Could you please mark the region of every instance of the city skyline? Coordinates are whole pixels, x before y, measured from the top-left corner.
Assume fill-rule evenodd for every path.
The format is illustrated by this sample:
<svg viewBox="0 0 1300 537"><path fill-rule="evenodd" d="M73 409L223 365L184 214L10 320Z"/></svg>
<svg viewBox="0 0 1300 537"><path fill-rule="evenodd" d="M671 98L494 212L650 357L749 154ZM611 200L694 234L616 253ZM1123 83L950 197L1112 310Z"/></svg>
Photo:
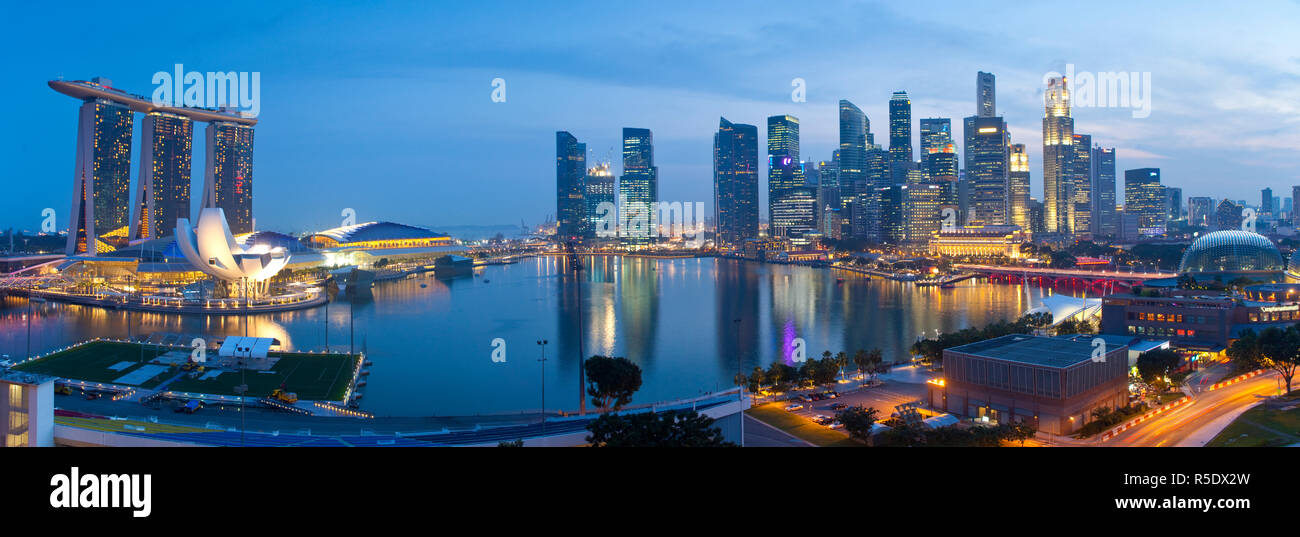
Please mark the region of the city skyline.
<svg viewBox="0 0 1300 537"><path fill-rule="evenodd" d="M1186 23L1151 30L1141 47L1031 47L1001 65L984 60L994 56L978 39L988 33L955 27L956 17L1011 17L1024 23L1021 36L1003 36L1005 44L1032 43L1045 31L1040 11L993 8L981 16L957 7L945 14L921 14L879 5L846 6L855 13L885 17L891 23L885 37L863 32L867 44L846 48L840 38L809 36L772 60L731 65L740 48L722 47L713 58L693 55L658 78L618 68L605 51L564 42L526 53L511 39L474 47L452 42L459 33L521 23L452 10L445 14L462 23L438 45L454 52L446 57L420 57L414 29L398 24L393 37L340 58L321 53L356 43L327 44L316 35L340 35L293 6L258 10L246 31L237 29L207 45L183 43L167 51L145 51L130 34L107 38L105 58L82 59L67 45L35 46L17 62L13 92L33 105L16 111L15 121L25 126L21 139L14 130L4 145L16 176L26 178L0 206L6 216L0 226L37 231L43 207L56 208L59 229L68 229L67 168L48 164L66 162L76 127L71 102L44 87L44 81L61 76L69 80L107 76L129 92L148 93L152 74L179 62L199 71L262 71L266 122L258 128L258 205L286 203L279 220L259 221L258 228L302 232L336 225L340 209L352 207L360 214L431 225L540 223L555 207L535 201L551 197L550 137L564 129L588 143L592 162L611 161L620 176L617 148L622 127L641 126L656 133L660 199L711 200L711 142L719 115L749 125L784 113L800 118L802 160L827 161L838 144L835 102L849 99L880 126L887 123L889 97L904 90L912 103L911 145L919 145L917 118L960 118L972 115L972 75L981 70L997 76L997 113L1006 117L1012 143L1026 143L1032 176L1031 195L1042 201L1040 131L1042 75L1072 65L1086 71L1153 71L1152 116L1136 119L1128 109L1073 108L1076 129L1091 134L1096 145L1116 148L1118 170L1161 167L1165 183L1182 188L1185 195L1254 200L1261 187L1288 194L1296 181L1297 102L1279 82L1300 76L1300 62L1283 51L1255 51L1242 44L1218 47L1211 60L1192 60L1203 45L1182 39L1204 23L1189 8ZM909 40L906 31L931 19L951 35L951 41L928 44L947 54L904 55L901 59L867 53L889 38ZM67 19L78 29L97 22L65 13L19 13L12 19L34 29ZM316 111L353 99L362 94L368 115L341 121ZM637 7L589 11L593 21L640 12ZM499 76L508 83L507 101L493 104L491 80ZM791 79L807 83L807 102L790 102ZM1156 57L1176 57L1179 71L1159 72ZM1217 78L1235 58L1255 67ZM639 59L663 47L657 42L625 52ZM736 30L734 37L750 48L761 34ZM1252 178L1247 192L1222 178L1237 175ZM446 117L445 130L417 126L439 115ZM130 161L139 162L144 145L136 133ZM47 43L20 29L5 38ZM684 51L705 45L704 38L682 38ZM1087 13L1074 23L1080 28L1103 23ZM652 13L643 14L654 28L671 27ZM708 7L683 6L683 10L707 18ZM386 193L405 188L413 194L398 201ZM140 180L138 166L131 166L131 193ZM411 6L412 21L432 14ZM482 200L482 192L518 193ZM296 44L281 44L285 36L305 37ZM214 46L203 62L187 61ZM202 192L201 178L194 177L191 192ZM1246 22L1217 19L1221 25L1238 26ZM406 117L412 103L428 103ZM397 16L368 14L394 23ZM199 153L191 167L206 166ZM127 26L149 24L149 15ZM385 188L354 190L356 184ZM300 188L308 180L321 188ZM252 53L257 48L283 54Z"/></svg>

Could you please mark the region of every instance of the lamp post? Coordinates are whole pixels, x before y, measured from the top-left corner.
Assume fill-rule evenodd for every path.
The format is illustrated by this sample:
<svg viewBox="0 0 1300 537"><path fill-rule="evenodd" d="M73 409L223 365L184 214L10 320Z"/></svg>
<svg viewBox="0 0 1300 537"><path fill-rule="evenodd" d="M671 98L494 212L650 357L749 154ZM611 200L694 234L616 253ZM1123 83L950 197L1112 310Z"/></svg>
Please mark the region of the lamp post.
<svg viewBox="0 0 1300 537"><path fill-rule="evenodd" d="M537 341L537 345L541 348L541 357L537 360L541 365L541 414L542 434L545 435L545 428L546 424L545 417L545 373L544 369L546 360L545 355L545 346L549 343L548 340L542 339Z"/></svg>

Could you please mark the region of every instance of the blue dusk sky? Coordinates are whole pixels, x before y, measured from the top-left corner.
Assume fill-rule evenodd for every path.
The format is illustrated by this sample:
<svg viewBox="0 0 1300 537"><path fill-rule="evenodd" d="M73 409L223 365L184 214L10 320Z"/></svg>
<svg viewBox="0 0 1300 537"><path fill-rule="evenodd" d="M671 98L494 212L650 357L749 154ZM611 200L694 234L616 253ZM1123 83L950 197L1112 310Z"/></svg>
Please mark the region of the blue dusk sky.
<svg viewBox="0 0 1300 537"><path fill-rule="evenodd" d="M1166 184L1183 188L1184 196L1228 197L1258 203L1261 187L1287 197L1300 174L1300 3L1259 1L1234 8L1199 2L1089 2L1075 5L973 2L431 2L354 4L228 1L140 4L6 2L0 24L6 68L0 149L4 180L0 226L37 230L43 208L52 207L65 228L70 201L78 103L45 85L51 79L111 78L117 88L150 96L155 71L260 71L260 122L255 131L254 211L259 228L302 233L338 225L343 208L356 209L358 221L387 220L430 226L538 223L555 212L554 131L566 129L588 144L592 158L619 161L621 127L641 127L653 130L661 200L711 202L712 138L720 117L764 127L769 115L791 114L801 118L803 159L828 160L838 141L836 102L848 98L867 112L877 143L887 144L887 103L892 91L905 90L912 98L914 139L920 117L951 117L960 152L961 118L973 115L976 71L996 74L998 112L1030 153L1033 195L1042 199L1041 127L1044 74L1055 71L1150 73L1150 116L1136 119L1129 108L1075 108L1076 132L1091 134L1096 144L1117 148L1120 183L1125 168L1160 167ZM198 206L203 165L201 124L195 134L193 203ZM791 102L791 79L806 80L807 102ZM491 80L506 80L506 103L493 103ZM139 115L131 176L138 175Z"/></svg>

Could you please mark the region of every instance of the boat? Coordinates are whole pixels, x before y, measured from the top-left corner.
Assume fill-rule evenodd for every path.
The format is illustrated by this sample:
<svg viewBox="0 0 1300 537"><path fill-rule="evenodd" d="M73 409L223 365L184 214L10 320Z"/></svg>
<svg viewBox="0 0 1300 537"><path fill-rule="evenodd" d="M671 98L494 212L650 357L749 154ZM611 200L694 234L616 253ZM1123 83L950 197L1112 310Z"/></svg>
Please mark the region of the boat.
<svg viewBox="0 0 1300 537"><path fill-rule="evenodd" d="M956 287L954 283L948 282L944 283L939 286L942 289L951 289Z"/></svg>

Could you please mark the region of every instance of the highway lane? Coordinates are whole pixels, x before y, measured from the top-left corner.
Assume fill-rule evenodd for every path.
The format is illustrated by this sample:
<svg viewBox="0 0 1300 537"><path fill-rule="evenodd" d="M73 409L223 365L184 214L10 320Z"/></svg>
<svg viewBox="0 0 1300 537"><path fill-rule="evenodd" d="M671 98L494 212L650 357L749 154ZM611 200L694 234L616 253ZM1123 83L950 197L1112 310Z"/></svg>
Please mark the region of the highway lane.
<svg viewBox="0 0 1300 537"><path fill-rule="evenodd" d="M1207 424L1222 416L1259 402L1277 393L1277 374L1270 372L1217 390L1199 392L1191 403L1169 413L1157 416L1122 433L1101 445L1110 446L1149 446L1156 447L1175 446Z"/></svg>

